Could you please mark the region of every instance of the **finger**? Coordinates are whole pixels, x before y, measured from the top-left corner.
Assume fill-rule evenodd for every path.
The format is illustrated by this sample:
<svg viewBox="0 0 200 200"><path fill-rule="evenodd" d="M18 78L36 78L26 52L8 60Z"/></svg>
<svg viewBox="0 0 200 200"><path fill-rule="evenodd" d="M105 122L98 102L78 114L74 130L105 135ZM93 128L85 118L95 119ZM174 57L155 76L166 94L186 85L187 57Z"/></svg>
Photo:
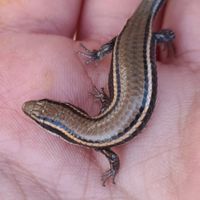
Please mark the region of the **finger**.
<svg viewBox="0 0 200 200"><path fill-rule="evenodd" d="M164 26L166 27L170 27L176 34L175 45L176 43L176 51L177 55L183 57L191 59L199 59L199 56L196 55L199 54L200 35L200 11L199 13L200 1L198 0L178 0L174 1L172 0L168 2L168 4L164 22Z"/></svg>
<svg viewBox="0 0 200 200"><path fill-rule="evenodd" d="M0 28L0 32L8 31L15 32L26 32L43 33L52 34L65 35L69 37L72 37L75 31L81 5L81 0L58 0L54 1L44 0L31 0L19 1L21 0L13 1L7 1L5 0L0 2L0 9L1 17Z"/></svg>
<svg viewBox="0 0 200 200"><path fill-rule="evenodd" d="M107 41L112 38L119 33L122 29L127 20L132 14L140 2L140 0L124 0L123 2L123 6L121 6L122 4L121 0L100 0L102 1L87 0L84 4L80 25L79 33L78 34L78 38L82 40L86 40L90 39L99 41L103 40L104 42Z"/></svg>
<svg viewBox="0 0 200 200"><path fill-rule="evenodd" d="M80 19L79 28L77 35L77 40L88 40L90 44L84 44L90 49L97 49L103 44L107 42L116 36L121 31L127 20L132 14L136 8L140 1L141 0L124 0L122 7L121 5L121 0L102 0L100 1L88 0L84 2ZM106 92L108 92L107 84L108 76L110 68L110 57L105 57L103 62L98 63L98 67L95 67L95 70L91 70L88 74L91 77L97 88L105 88Z"/></svg>

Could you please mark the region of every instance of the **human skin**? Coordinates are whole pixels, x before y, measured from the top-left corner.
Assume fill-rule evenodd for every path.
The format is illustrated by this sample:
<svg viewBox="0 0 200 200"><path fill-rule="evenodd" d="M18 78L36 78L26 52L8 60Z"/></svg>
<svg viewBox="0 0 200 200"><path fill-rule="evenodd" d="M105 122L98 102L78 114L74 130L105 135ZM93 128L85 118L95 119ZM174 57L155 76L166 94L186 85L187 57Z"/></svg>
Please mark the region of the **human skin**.
<svg viewBox="0 0 200 200"><path fill-rule="evenodd" d="M97 63L85 64L84 59L76 53L80 48L80 41L90 49L97 48L102 44L108 41L120 32L127 19L137 7L139 0L123 0L123 7L120 0L88 0L83 2L78 0L0 0L0 157L0 200L20 199L65 200L81 199L92 200L107 200L111 199L122 200L200 200L200 136L199 132L200 106L200 36L200 21L200 0L170 0L163 14L163 21L159 23L161 27L172 29L177 35L174 43L176 51L174 56L166 57L163 52L159 52L158 63L158 97L155 110L149 123L142 133L126 144L113 148L118 154L121 160L121 167L114 186L110 181L104 188L101 184L100 176L108 167L108 163L104 156L94 150L72 145L48 133L36 124L23 113L21 109L24 102L28 100L48 98L53 100L72 103L82 108L92 115L97 114L100 105L91 94L93 86L107 88L107 80L110 64L109 57ZM77 29L77 42L72 40L74 34Z"/></svg>

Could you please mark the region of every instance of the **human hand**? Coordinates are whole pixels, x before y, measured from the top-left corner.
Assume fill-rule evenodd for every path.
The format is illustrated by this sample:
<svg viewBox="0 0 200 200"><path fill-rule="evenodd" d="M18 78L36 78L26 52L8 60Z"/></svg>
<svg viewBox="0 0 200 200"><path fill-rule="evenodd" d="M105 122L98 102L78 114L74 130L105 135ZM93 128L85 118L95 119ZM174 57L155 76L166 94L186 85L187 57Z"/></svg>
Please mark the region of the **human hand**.
<svg viewBox="0 0 200 200"><path fill-rule="evenodd" d="M82 41L88 47L97 48L120 32L126 20L137 6L140 1L128 0L123 1L123 7L120 0L100 1L85 1L83 5L81 1L64 0L50 1L46 0L12 1L5 0L0 3L1 22L0 27L0 98L0 151L1 155L0 174L1 187L0 194L2 199L88 199L154 199L170 200L177 199L184 200L200 198L199 185L199 153L200 144L198 131L199 101L199 88L198 57L200 45L199 32L199 1L195 0L190 1L184 0L169 1L166 8L162 27L172 29L176 34L175 46L177 56L166 64L166 59L161 60L158 64L158 97L156 108L150 121L140 135L126 144L114 148L121 158L121 168L116 180L116 185L109 184L105 187L101 187L100 176L108 166L107 160L97 152L80 147L71 145L56 137L52 136L25 116L21 109L22 103L28 100L48 98L53 100L72 103L82 108L92 115L98 112L99 106L90 94L94 83L97 88L106 87L109 68L108 58L100 62L95 66L85 66L76 53L80 44L73 41L73 34L77 30L77 39Z"/></svg>

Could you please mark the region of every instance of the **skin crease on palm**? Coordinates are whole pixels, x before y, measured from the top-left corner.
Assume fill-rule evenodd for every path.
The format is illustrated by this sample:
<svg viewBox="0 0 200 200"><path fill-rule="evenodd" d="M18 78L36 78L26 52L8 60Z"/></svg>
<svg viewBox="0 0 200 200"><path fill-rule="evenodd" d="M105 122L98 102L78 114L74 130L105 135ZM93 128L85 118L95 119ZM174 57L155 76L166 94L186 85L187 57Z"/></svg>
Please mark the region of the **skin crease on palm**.
<svg viewBox="0 0 200 200"><path fill-rule="evenodd" d="M85 65L83 59L78 56L76 52L80 50L79 42L73 42L73 35L77 29L77 39L89 48L93 49L108 41L120 32L126 21L139 4L140 0L123 0L123 7L120 0L88 0L83 2L76 0L59 0L55 1L43 0L0 0L0 122L0 199L40 199L47 200L51 199L68 200L82 199L91 200L107 200L111 199L122 200L200 200L200 127L199 123L200 115L200 36L200 25L199 0L170 0L162 15L163 19L161 27L172 29L176 34L175 46L176 50L175 56L169 59L161 55L158 64L158 96L156 108L150 121L140 135L127 143L113 148L119 154L121 161L121 167L116 179L116 185L107 182L107 187L101 187L100 176L108 167L108 163L104 156L93 150L69 144L59 138L49 134L26 116L21 109L23 102L28 100L48 98L53 100L72 103L82 108L92 115L97 113L100 105L91 94L93 84L98 88L106 87L110 64L109 56L96 64Z"/></svg>

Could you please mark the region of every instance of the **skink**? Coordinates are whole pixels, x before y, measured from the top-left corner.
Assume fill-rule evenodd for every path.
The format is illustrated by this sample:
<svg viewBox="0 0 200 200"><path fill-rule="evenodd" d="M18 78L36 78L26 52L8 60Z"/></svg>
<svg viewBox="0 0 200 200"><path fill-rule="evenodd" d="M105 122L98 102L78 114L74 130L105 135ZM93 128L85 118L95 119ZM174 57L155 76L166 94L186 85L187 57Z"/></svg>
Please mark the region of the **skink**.
<svg viewBox="0 0 200 200"><path fill-rule="evenodd" d="M156 52L156 44L162 42L170 42L175 38L175 34L170 30L166 29L156 33L152 33L152 24L156 14L165 0L143 0L137 9L127 22L120 34L109 42L105 44L98 50L91 51L87 50L85 53L89 58L95 60L100 59L106 54L112 52L112 62L109 77L109 104L105 106L103 110L98 116L92 117L77 107L70 104L66 104L46 99L40 100L33 100L25 102L23 106L23 111L30 117L43 127L55 134L72 143L93 148L98 150L106 156L110 164L110 169L103 174L102 178L103 186L107 180L111 178L113 183L120 166L120 161L118 155L110 149L111 147L121 144L129 140L138 134L148 121L153 111L156 99L157 87L157 78L155 60Z"/></svg>

